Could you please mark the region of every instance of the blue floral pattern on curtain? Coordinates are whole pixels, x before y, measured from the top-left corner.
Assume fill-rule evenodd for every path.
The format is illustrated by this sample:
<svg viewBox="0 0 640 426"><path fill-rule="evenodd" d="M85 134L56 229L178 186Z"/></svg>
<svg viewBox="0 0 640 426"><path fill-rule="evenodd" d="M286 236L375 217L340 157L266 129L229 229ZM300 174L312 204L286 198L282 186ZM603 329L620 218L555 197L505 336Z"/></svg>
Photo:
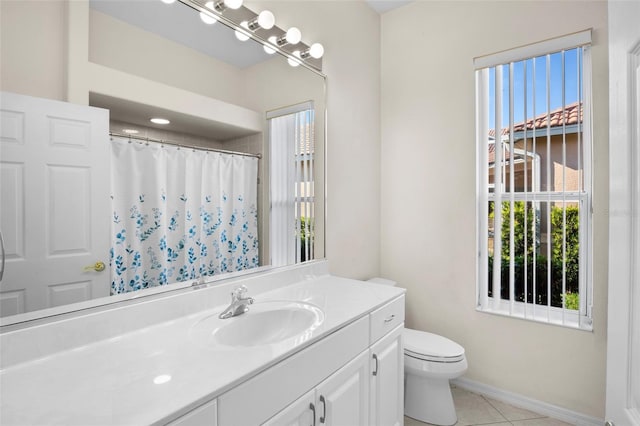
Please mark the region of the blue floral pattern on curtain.
<svg viewBox="0 0 640 426"><path fill-rule="evenodd" d="M122 138L112 138L112 168L111 179L113 214L111 227L112 241L110 256L111 280L111 294L123 293L223 273L259 267L258 243L257 186L257 158L153 144L142 144Z"/></svg>

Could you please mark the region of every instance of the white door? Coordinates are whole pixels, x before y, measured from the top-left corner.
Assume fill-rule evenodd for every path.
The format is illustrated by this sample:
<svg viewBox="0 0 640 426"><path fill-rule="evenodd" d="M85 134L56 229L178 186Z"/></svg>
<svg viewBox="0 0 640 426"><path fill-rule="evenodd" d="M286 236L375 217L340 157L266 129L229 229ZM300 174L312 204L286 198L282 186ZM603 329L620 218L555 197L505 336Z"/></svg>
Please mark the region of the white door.
<svg viewBox="0 0 640 426"><path fill-rule="evenodd" d="M640 162L640 26L637 21L640 16L640 1L609 1L608 6L609 53L610 161L610 202L608 308L606 416L607 423L619 426L640 425L640 170L638 166Z"/></svg>
<svg viewBox="0 0 640 426"><path fill-rule="evenodd" d="M316 425L324 424L334 426L369 426L368 416L369 354L368 349L324 381L316 389Z"/></svg>
<svg viewBox="0 0 640 426"><path fill-rule="evenodd" d="M402 426L404 421L404 352L402 340L402 332L405 326L401 325L385 336L371 347L371 354L370 399L369 403L370 411L370 425L381 426Z"/></svg>
<svg viewBox="0 0 640 426"><path fill-rule="evenodd" d="M285 408L273 417L263 424L263 426L313 426L316 409L315 406L315 390L312 390L307 393Z"/></svg>
<svg viewBox="0 0 640 426"><path fill-rule="evenodd" d="M108 264L109 242L109 169L108 110L3 92L0 95L0 228L4 242L4 269L0 287L0 315L5 316L38 310L109 295L109 268L99 271L85 268L98 262Z"/></svg>

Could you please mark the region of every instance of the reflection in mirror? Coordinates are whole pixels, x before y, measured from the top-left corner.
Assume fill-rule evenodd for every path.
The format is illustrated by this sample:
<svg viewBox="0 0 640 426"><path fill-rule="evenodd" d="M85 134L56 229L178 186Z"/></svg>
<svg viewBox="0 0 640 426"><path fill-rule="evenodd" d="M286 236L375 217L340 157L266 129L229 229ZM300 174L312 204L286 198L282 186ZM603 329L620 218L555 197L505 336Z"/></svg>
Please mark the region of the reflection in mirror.
<svg viewBox="0 0 640 426"><path fill-rule="evenodd" d="M57 31L67 35L56 41L37 34L28 34L19 25L3 26L4 40L29 40L33 48L28 54L15 49L2 49L2 73L12 76L29 67L27 55L67 52L65 102L41 98L56 97L33 90L18 77L2 79L1 177L2 205L0 228L4 242L4 272L0 286L2 326L191 286L194 281L207 282L227 276L324 257L324 76L303 67L290 67L282 56L270 53L254 40L240 41L232 29L218 22L210 26L202 22L197 11L179 2L91 0L58 3L2 1L3 24L35 17L68 16L59 20ZM168 124L151 123L153 117L168 119Z"/></svg>

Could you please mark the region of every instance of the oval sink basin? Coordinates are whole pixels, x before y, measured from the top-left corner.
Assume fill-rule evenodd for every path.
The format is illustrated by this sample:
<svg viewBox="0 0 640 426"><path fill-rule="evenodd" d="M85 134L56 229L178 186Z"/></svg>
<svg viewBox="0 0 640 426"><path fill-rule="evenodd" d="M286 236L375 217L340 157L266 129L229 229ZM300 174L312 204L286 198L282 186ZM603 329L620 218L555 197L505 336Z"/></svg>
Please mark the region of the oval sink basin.
<svg viewBox="0 0 640 426"><path fill-rule="evenodd" d="M301 342L309 338L313 330L319 326L324 320L324 315L321 309L314 305L303 302L281 301L270 301L268 302L257 302L249 306L249 311L241 315L223 320L219 319L217 313L203 319L194 325L194 331L198 339L204 339L204 343L238 347L246 347L275 344L286 340L295 338Z"/></svg>

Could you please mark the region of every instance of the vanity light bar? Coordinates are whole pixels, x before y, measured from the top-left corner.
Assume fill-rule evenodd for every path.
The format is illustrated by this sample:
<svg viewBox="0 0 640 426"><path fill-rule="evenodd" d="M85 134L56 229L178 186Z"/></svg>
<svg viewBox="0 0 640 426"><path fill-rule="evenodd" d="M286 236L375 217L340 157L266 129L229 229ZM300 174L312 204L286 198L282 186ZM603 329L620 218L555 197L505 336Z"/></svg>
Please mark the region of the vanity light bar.
<svg viewBox="0 0 640 426"><path fill-rule="evenodd" d="M263 11L258 14L242 5L236 9L228 7L224 8L208 7L206 3L222 4L231 2L204 0L178 0L182 3L201 13L213 16L218 20L235 30L241 40L252 38L264 45L265 51L270 50L280 53L289 59L289 63L293 62L297 65L302 65L318 73L322 73L322 57L324 50L321 44L315 43L310 46L301 41L301 32L294 27L284 30L275 25L275 18L271 12ZM267 24L262 27L261 22Z"/></svg>

